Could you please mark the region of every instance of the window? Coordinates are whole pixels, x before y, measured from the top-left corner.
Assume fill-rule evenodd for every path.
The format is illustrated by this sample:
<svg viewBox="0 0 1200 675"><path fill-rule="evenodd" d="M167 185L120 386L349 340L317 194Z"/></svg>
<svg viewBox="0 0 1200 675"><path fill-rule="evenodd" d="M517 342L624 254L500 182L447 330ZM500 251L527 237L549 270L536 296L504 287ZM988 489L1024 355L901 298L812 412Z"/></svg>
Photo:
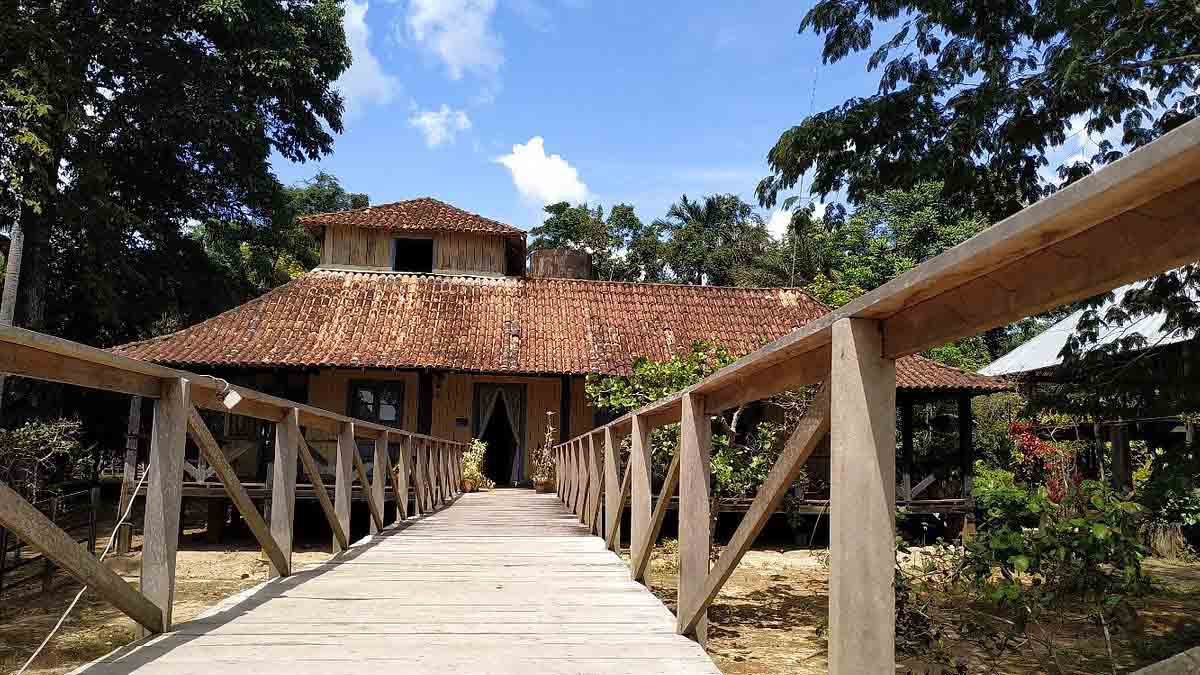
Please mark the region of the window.
<svg viewBox="0 0 1200 675"><path fill-rule="evenodd" d="M378 381L354 381L350 382L348 414L353 417L401 428L403 423L404 405L404 382L380 380Z"/></svg>
<svg viewBox="0 0 1200 675"><path fill-rule="evenodd" d="M429 273L433 271L434 245L432 239L402 238L395 238L393 242L393 271L421 273Z"/></svg>

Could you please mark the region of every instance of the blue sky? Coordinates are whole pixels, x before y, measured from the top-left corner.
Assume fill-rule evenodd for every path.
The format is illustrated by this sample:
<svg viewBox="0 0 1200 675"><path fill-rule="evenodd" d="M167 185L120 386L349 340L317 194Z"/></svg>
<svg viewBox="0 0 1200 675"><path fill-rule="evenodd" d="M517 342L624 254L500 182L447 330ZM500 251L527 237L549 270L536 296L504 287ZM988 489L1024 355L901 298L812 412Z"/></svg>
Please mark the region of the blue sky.
<svg viewBox="0 0 1200 675"><path fill-rule="evenodd" d="M540 223L542 205L559 200L634 204L643 221L660 217L679 196L734 192L754 204L753 187L766 173L765 155L782 131L809 113L815 78L815 110L824 110L852 96L874 93L879 74L865 72L865 57L855 56L834 65L821 65L819 37L796 31L811 2L601 2L597 0L349 0L344 21L355 62L338 83L347 101L344 133L337 137L333 154L318 163L292 164L277 158L274 169L285 183L299 182L324 169L338 176L348 190L368 193L374 204L427 195L526 229Z"/></svg>

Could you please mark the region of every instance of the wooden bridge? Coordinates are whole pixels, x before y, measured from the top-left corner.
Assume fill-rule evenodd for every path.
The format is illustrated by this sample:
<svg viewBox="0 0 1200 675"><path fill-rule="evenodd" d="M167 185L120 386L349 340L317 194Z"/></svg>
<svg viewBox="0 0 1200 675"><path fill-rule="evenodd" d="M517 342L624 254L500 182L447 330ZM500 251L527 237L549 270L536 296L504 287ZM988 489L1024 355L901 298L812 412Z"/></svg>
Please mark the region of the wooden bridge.
<svg viewBox="0 0 1200 675"><path fill-rule="evenodd" d="M717 672L702 650L709 607L817 443L828 433L832 457L829 670L840 675L894 672L895 359L1108 290L1200 259L1200 120L1195 120L850 303L683 390L554 448L559 493L556 497L508 490L487 495L457 495L462 445L359 420L224 383L216 378L175 370L28 331L0 327L0 372L155 399L140 588L135 591L12 490L0 483L0 524L43 553L141 625L149 637L89 667L94 673L359 673L380 665L404 672ZM171 619L185 439L190 433L272 563L273 581L227 602L200 620L175 626ZM710 563L709 514L711 415L803 385L820 383L816 396L727 546ZM258 512L196 410L227 409L277 425L270 523ZM311 570L291 569L297 461L309 477L334 535L336 558ZM680 565L678 614L674 617L639 583L672 496L679 494ZM680 423L680 440L653 511L648 433L658 426ZM299 429L302 425L337 434L337 477L329 495ZM350 496L356 476L367 500L376 535L351 546L348 540ZM631 572L615 555L625 499L630 501ZM414 500L396 499L398 525L384 528L384 483ZM369 476L356 450L357 438L375 439L373 470Z"/></svg>

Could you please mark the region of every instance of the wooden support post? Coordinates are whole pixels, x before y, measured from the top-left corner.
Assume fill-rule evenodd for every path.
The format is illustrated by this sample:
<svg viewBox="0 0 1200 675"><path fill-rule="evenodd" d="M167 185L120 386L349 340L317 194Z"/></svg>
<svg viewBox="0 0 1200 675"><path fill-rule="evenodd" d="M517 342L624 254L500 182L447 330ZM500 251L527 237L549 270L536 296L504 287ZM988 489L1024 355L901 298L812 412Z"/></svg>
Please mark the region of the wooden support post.
<svg viewBox="0 0 1200 675"><path fill-rule="evenodd" d="M190 436L203 454L209 458L209 463L223 484L226 492L261 547L263 552L272 565L272 570L280 570L285 576L290 570L289 558L276 540L273 529L258 511L253 501L240 482L233 467L228 461L197 410L193 407L188 414L188 425Z"/></svg>
<svg viewBox="0 0 1200 675"><path fill-rule="evenodd" d="M589 439L590 457L592 474L591 489L591 497L589 517L590 529L593 534L603 536L604 531L601 515L603 503L605 482L604 480L603 437L597 441L595 434L590 434Z"/></svg>
<svg viewBox="0 0 1200 675"><path fill-rule="evenodd" d="M377 504L381 520L385 520L385 489L388 479L388 434L383 431L375 441L375 446L369 498ZM375 534L382 529L382 525L377 525L374 519L371 520L370 533Z"/></svg>
<svg viewBox="0 0 1200 675"><path fill-rule="evenodd" d="M651 523L652 477L652 467L649 438L649 429L644 418L638 415L633 415L631 421L631 450L628 470L631 475L630 559L632 567L636 567L636 561L648 555L648 549L653 547L653 541L646 542Z"/></svg>
<svg viewBox="0 0 1200 675"><path fill-rule="evenodd" d="M155 401L145 505L144 536L140 584L141 593L161 611L163 630L170 630L174 592L176 555L178 545L182 496L182 480L188 415L190 410L190 384L186 379L162 379L160 398ZM148 632L144 627L141 632L144 636Z"/></svg>
<svg viewBox="0 0 1200 675"><path fill-rule="evenodd" d="M411 438L414 493L415 512L419 515L430 512L426 501L426 490L425 459L425 440L420 438Z"/></svg>
<svg viewBox="0 0 1200 675"><path fill-rule="evenodd" d="M298 445L300 433L299 424L299 410L291 407L283 419L276 424L275 447L275 454L273 466L272 507L270 531L286 562L286 567L280 569L272 561L270 568L270 576L285 576L291 573L291 558L293 547L293 536Z"/></svg>
<svg viewBox="0 0 1200 675"><path fill-rule="evenodd" d="M710 489L711 419L705 412L705 401L702 395L688 394L682 397L679 494L679 549L678 608L700 606L705 581L709 573L710 559ZM692 630L687 630L681 611L677 629L680 634L689 635L702 645L707 642L707 612L702 612L696 619Z"/></svg>
<svg viewBox="0 0 1200 675"><path fill-rule="evenodd" d="M344 549L349 547L348 534L342 529L334 506L330 498L320 473L320 470L306 441L302 434L298 439L299 455L304 469L313 485L316 496L333 534L335 541L335 549L338 544Z"/></svg>
<svg viewBox="0 0 1200 675"><path fill-rule="evenodd" d="M973 412L970 395L963 394L958 397L959 450L962 480L962 496L968 508L963 517L962 537L966 540L975 535L976 526L975 519L973 491L973 469L974 455L973 432Z"/></svg>
<svg viewBox="0 0 1200 675"><path fill-rule="evenodd" d="M765 482L761 485L751 505L705 581L700 603L679 607L679 620L686 633L711 603L775 511L816 447L828 435L830 420L830 396L828 386L822 386L813 402L788 440L779 458L772 467Z"/></svg>
<svg viewBox="0 0 1200 675"><path fill-rule="evenodd" d="M368 507L369 519L374 525L377 530L382 530L384 523L382 516L382 505L376 502L373 497L372 490L372 485L368 478L364 464L356 446L352 456L355 470L363 495Z"/></svg>
<svg viewBox="0 0 1200 675"><path fill-rule="evenodd" d="M215 545L221 543L227 514L226 503L223 498L207 499L206 537L207 543Z"/></svg>
<svg viewBox="0 0 1200 675"><path fill-rule="evenodd" d="M48 592L53 578L54 566L53 560L48 556L43 556L43 566L41 583L42 589L42 594ZM58 495L51 495L49 499L50 504L48 517L51 523L57 526L57 522L60 505L60 500Z"/></svg>
<svg viewBox="0 0 1200 675"><path fill-rule="evenodd" d="M338 522L349 541L352 537L351 532L351 498L352 492L354 455L358 453L355 443L353 423L343 422L340 426L337 443L335 470L334 507ZM335 555L346 549L349 545L344 545L334 536L333 551Z"/></svg>
<svg viewBox="0 0 1200 675"><path fill-rule="evenodd" d="M620 523L623 510L624 495L622 488L622 475L619 464L619 443L616 437L615 430L611 427L605 427L604 434L603 460L604 472L604 489L605 499L603 532L607 535L606 540L610 549L616 551L620 550Z"/></svg>
<svg viewBox="0 0 1200 675"><path fill-rule="evenodd" d="M117 518L124 514L130 502L137 497L133 491L137 481L136 475L138 463L142 400L142 396L131 396L128 417L122 479ZM120 526L117 533L116 553L124 555L129 553L132 541L133 525L129 521Z"/></svg>
<svg viewBox="0 0 1200 675"><path fill-rule="evenodd" d="M911 501L913 497L912 476L914 450L913 401L906 399L900 404L901 416L902 450L901 457L902 485L901 499L906 502Z"/></svg>
<svg viewBox="0 0 1200 675"><path fill-rule="evenodd" d="M588 482L586 455L584 448L585 439L581 438L576 441L574 450L575 472L576 478L575 495L573 503L573 512L579 517L582 524L585 510L585 498Z"/></svg>
<svg viewBox="0 0 1200 675"><path fill-rule="evenodd" d="M1132 487L1132 472L1129 448L1129 427L1123 423L1115 423L1110 429L1112 448L1112 461L1114 484L1119 492Z"/></svg>
<svg viewBox="0 0 1200 675"><path fill-rule="evenodd" d="M883 357L883 336L879 322L860 319L840 319L832 326L831 401L831 575L829 591L829 662L831 675L892 672L895 667L894 615L895 513L895 361Z"/></svg>
<svg viewBox="0 0 1200 675"><path fill-rule="evenodd" d="M411 462L410 456L411 436L401 434L397 440L399 451L397 457L396 472L397 476L396 497L397 520L402 521L408 518L408 492Z"/></svg>

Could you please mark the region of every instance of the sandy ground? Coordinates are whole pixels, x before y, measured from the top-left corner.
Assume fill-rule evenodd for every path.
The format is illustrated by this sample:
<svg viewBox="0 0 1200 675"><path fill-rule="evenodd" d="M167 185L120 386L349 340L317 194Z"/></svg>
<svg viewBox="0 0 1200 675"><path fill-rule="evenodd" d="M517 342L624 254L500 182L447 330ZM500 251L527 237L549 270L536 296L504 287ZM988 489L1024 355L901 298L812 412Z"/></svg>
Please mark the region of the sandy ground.
<svg viewBox="0 0 1200 675"><path fill-rule="evenodd" d="M828 571L821 552L798 549L750 551L710 609L709 652L725 674L802 674L827 672L827 655L824 641L816 634L827 613ZM1144 628L1141 636L1121 636L1114 644L1120 672L1127 672L1200 643L1200 566L1149 560L1145 567L1159 582L1154 595L1139 602ZM176 621L187 620L229 596L266 580L267 566L250 541L240 538L224 546L206 545L202 530L188 530L181 544L177 565L178 587L174 610ZM61 675L134 639L134 624L94 594L86 594L63 628L28 673L39 675ZM0 673L15 672L39 643L78 590L78 584L60 573L51 591L42 595L35 584L0 599ZM1060 627L1061 657L1068 673L1109 672L1101 629L1079 619ZM659 548L652 559L649 577L652 590L674 610L677 568L675 557L669 548ZM984 663L975 655L951 643L949 648L969 661L969 672L1025 673L1042 671L1033 657ZM322 542L303 542L294 556L299 566L329 559ZM108 561L112 568L133 581L140 562L136 553ZM908 663L897 672L927 672L926 668Z"/></svg>
<svg viewBox="0 0 1200 675"><path fill-rule="evenodd" d="M823 551L795 550L754 550L748 553L711 607L708 650L722 671L728 674L792 674L827 673L827 647L816 631L827 615L828 572ZM1200 644L1200 565L1147 560L1145 566L1157 583L1156 592L1137 602L1144 625L1142 634L1119 636L1113 644L1119 672L1129 672ZM1111 673L1101 626L1089 623L1081 614L1066 624L1055 627L1064 673ZM1045 672L1035 656L1005 658L995 662L951 641L948 648L967 663L969 673L1018 673ZM677 586L677 566L673 555L660 547L652 558L649 579L652 590L674 611ZM930 667L908 658L897 672L930 673Z"/></svg>
<svg viewBox="0 0 1200 675"><path fill-rule="evenodd" d="M236 536L228 545L208 545L202 529L187 529L177 557L177 586L173 612L175 622L191 619L227 597L266 580L268 565L249 540ZM59 632L27 672L31 675L62 675L133 640L135 636L135 623L94 594L86 593ZM6 593L0 600L0 673L16 672L53 626L80 588L78 583L60 571L50 592L42 594L36 583ZM135 584L140 564L140 536L134 540L134 552L129 556L110 557L105 564ZM322 561L331 557L328 552L310 549L293 552L294 565L301 566ZM103 549L105 539L98 544Z"/></svg>

